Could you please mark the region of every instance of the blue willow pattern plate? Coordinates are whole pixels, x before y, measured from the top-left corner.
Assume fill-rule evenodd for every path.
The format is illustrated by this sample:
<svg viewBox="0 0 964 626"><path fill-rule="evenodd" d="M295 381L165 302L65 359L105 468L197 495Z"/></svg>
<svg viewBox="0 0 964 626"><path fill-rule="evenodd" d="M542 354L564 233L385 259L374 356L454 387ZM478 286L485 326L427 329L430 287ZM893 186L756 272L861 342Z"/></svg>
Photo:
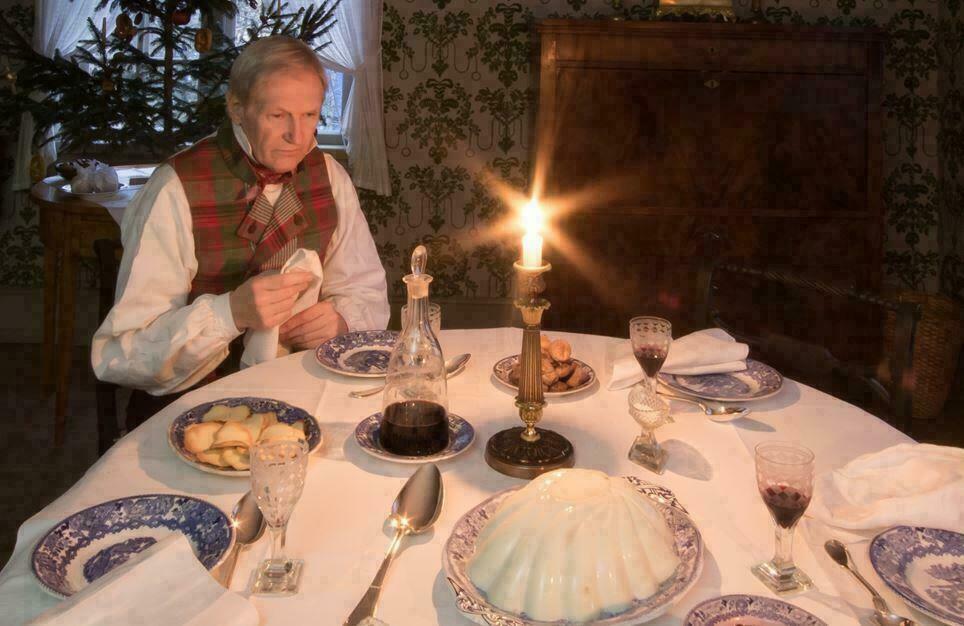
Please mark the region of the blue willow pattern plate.
<svg viewBox="0 0 964 626"><path fill-rule="evenodd" d="M964 625L964 534L946 530L921 527L897 526L881 533L874 538L869 549L872 566L886 584L917 610L949 624Z"/></svg>
<svg viewBox="0 0 964 626"><path fill-rule="evenodd" d="M826 626L825 622L804 610L780 600L751 595L727 595L702 602L691 610L684 621L684 626L734 626L742 624L763 624L777 626Z"/></svg>
<svg viewBox="0 0 964 626"><path fill-rule="evenodd" d="M449 445L437 454L422 456L407 456L399 455L386 451L382 446L378 437L380 422L382 418L382 413L378 412L362 420L355 429L355 440L364 452L381 459L401 463L412 464L441 461L458 455L470 446L475 437L474 427L466 420L452 413L448 413L449 428Z"/></svg>
<svg viewBox="0 0 964 626"><path fill-rule="evenodd" d="M180 459L202 471L225 476L249 476L251 471L219 467L199 461L193 454L184 447L184 433L187 426L201 422L206 412L216 405L224 405L230 407L245 405L251 409L252 413L265 412L274 412L279 422L289 424L303 420L309 452L313 451L323 442L320 428L314 417L305 410L275 399L251 397L235 397L222 399L201 404L183 413L174 419L168 429L168 443Z"/></svg>
<svg viewBox="0 0 964 626"><path fill-rule="evenodd" d="M660 380L675 390L705 399L719 401L745 401L762 399L774 395L782 388L783 378L775 369L761 362L751 359L746 360L747 369L743 371L718 374L689 375L659 374Z"/></svg>
<svg viewBox="0 0 964 626"><path fill-rule="evenodd" d="M674 535L676 550L681 562L673 576L661 585L657 593L647 598L636 599L631 607L620 613L582 624L586 626L599 625L636 624L653 619L664 612L690 590L699 578L703 565L703 545L700 533L670 490L641 480L635 477L624 477L638 492L653 499ZM456 524L444 547L442 558L444 573L454 592L457 608L475 623L492 626L567 626L569 621L535 621L501 609L488 602L484 593L475 587L468 576L467 567L476 549L476 542L485 525L506 498L521 487L503 491L482 502L464 515Z"/></svg>
<svg viewBox="0 0 964 626"><path fill-rule="evenodd" d="M399 333L395 331L383 330L370 330L351 332L337 336L319 345L315 352L316 358L320 365L336 373L356 377L382 377L386 375L389 358L397 340Z"/></svg>
<svg viewBox="0 0 964 626"><path fill-rule="evenodd" d="M235 540L234 530L226 514L214 505L194 497L166 494L153 494L126 497L102 503L75 513L54 526L37 544L32 555L32 569L44 589L60 597L70 596L168 535L179 532L186 536L200 562L209 570L220 562Z"/></svg>

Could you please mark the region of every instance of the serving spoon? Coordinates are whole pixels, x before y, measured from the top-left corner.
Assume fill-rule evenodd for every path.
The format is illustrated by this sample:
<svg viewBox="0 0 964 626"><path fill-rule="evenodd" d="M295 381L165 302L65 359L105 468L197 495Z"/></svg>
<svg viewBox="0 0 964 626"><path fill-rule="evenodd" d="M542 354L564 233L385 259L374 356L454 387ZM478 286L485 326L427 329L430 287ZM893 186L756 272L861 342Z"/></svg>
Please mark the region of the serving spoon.
<svg viewBox="0 0 964 626"><path fill-rule="evenodd" d="M887 603L862 575L858 572L846 547L839 540L828 540L824 545L826 551L833 560L852 574L871 594L875 612L875 619L880 626L918 626L916 621L894 614Z"/></svg>
<svg viewBox="0 0 964 626"><path fill-rule="evenodd" d="M388 522L396 531L382 563L368 589L348 618L344 622L343 626L357 626L363 623L366 619L374 617L381 588L390 565L404 537L409 534L419 534L429 529L439 516L443 499L443 487L440 472L435 464L429 463L419 468L407 481L394 501Z"/></svg>
<svg viewBox="0 0 964 626"><path fill-rule="evenodd" d="M450 378L462 372L471 357L470 353L464 353L447 360L445 363L446 379ZM362 398L371 396L380 392L384 389L385 385L383 384L378 386L349 392L349 396L355 398Z"/></svg>
<svg viewBox="0 0 964 626"><path fill-rule="evenodd" d="M239 553L245 547L259 540L263 534L266 526L262 513L252 492L248 491L236 504L231 514L232 524L235 529L236 540L229 554L219 567L215 577L225 588L229 588L233 575Z"/></svg>

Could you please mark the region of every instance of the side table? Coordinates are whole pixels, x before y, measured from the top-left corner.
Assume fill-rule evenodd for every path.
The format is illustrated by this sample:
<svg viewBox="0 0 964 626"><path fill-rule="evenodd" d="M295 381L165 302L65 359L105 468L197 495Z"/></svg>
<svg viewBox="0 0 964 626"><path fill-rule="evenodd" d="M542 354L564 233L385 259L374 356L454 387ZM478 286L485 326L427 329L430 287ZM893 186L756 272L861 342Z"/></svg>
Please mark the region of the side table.
<svg viewBox="0 0 964 626"><path fill-rule="evenodd" d="M45 395L56 391L54 434L55 447L62 445L65 433L72 348L74 335L76 263L79 258L95 258L93 243L99 239L120 240L120 228L112 213L119 216L140 186L126 185L108 199L94 201L80 198L68 193L61 188L66 181L57 175L36 183L31 190L31 199L38 208L41 240L45 248L44 261L44 310L43 314L44 356L43 386ZM119 168L119 175L123 183L125 179Z"/></svg>

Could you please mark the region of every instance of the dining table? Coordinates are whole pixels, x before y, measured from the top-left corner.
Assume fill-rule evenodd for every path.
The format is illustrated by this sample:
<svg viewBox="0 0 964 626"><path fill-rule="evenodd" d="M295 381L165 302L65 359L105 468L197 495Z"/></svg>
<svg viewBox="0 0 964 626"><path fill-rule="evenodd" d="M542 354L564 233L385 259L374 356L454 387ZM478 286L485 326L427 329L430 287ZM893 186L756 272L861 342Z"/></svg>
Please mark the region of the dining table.
<svg viewBox="0 0 964 626"><path fill-rule="evenodd" d="M167 441L168 426L181 413L204 402L243 395L274 398L305 409L316 417L324 439L310 456L304 492L289 522L286 543L287 555L305 560L300 592L290 597L249 597L265 625L342 624L363 595L380 564L393 532L386 522L395 496L416 467L371 457L357 444L353 433L360 421L381 410L381 395L356 400L348 392L379 383L378 379L349 377L322 368L313 351L304 351L248 368L186 394L118 441L75 485L20 526L13 555L0 574L0 623L23 623L59 602L43 590L31 571L31 553L38 540L60 520L86 507L119 497L155 493L187 494L212 502L227 513L249 488L249 479L208 474L182 461ZM714 422L690 404L672 403L673 422L659 428L655 435L669 455L664 474L651 473L628 460L627 453L640 428L628 413L628 389L608 390L610 361L628 339L546 331L551 337L569 340L573 356L591 365L598 380L582 393L549 398L540 426L562 433L575 447L575 467L598 470L613 476L632 476L673 490L704 539L704 564L696 585L650 624L681 624L689 611L701 601L727 594L773 595L751 572L751 566L773 556L774 524L756 488L754 446L772 440L796 441L814 451L817 475L840 467L859 456L913 440L866 411L788 378L776 395L750 403L751 414L732 422ZM521 424L513 391L493 378L492 364L519 351L523 332L517 328L441 330L440 341L445 356L472 353L466 371L448 380L448 410L473 424L476 439L463 453L438 463L444 486L443 510L430 531L406 539L384 584L376 617L393 626L472 624L459 610L441 564L444 546L459 517L492 495L527 483L490 469L483 456L487 439L500 430ZM810 612L832 626L870 623L871 596L823 552L824 540L840 537L849 548L860 570L897 611L927 625L938 623L912 610L881 581L869 564L868 545L875 532L837 531L806 515L795 530L794 560L816 583L810 591L783 599ZM231 589L248 597L253 571L270 547L266 538L241 553Z"/></svg>

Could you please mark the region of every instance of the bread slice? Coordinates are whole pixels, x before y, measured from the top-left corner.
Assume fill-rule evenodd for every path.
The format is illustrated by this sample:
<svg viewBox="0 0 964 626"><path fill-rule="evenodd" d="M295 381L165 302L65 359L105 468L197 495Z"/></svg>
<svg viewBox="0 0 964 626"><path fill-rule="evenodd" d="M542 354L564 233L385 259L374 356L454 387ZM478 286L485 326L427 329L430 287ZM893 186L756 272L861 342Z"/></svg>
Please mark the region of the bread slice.
<svg viewBox="0 0 964 626"><path fill-rule="evenodd" d="M185 428L184 435L184 448L188 451L195 454L211 448L214 441L215 433L221 428L222 424L218 422L203 422L189 425Z"/></svg>

